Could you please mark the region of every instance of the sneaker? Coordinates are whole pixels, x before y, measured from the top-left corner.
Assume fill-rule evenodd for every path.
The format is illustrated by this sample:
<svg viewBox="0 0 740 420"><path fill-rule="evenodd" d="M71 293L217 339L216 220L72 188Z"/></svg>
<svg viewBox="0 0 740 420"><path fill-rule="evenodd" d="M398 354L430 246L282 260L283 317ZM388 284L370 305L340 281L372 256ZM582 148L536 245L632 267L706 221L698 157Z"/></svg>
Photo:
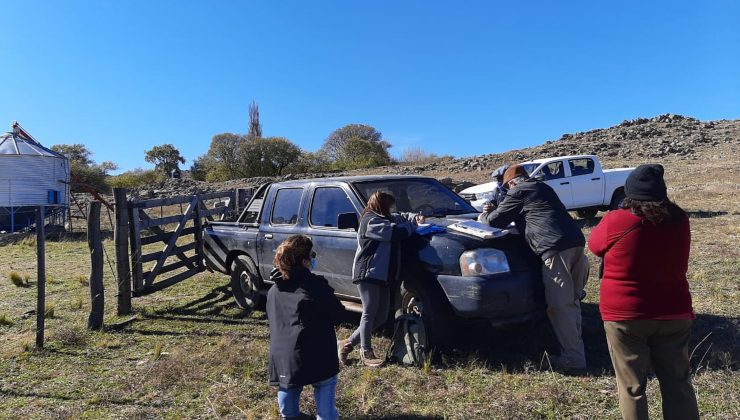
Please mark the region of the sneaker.
<svg viewBox="0 0 740 420"><path fill-rule="evenodd" d="M351 343L349 339L345 340L338 340L337 343L338 358L341 365L348 365L348 356L352 351L354 347Z"/></svg>
<svg viewBox="0 0 740 420"><path fill-rule="evenodd" d="M368 350L362 349L360 353L360 357L363 364L366 366L375 368L383 366L385 363L385 361L376 357L374 354L373 350Z"/></svg>

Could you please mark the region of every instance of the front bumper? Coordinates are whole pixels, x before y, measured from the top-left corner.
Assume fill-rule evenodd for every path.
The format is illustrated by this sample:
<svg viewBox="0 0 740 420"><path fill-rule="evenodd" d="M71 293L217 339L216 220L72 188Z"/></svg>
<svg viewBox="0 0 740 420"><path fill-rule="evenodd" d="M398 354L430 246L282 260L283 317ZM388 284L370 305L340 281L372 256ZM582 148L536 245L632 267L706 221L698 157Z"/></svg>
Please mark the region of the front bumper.
<svg viewBox="0 0 740 420"><path fill-rule="evenodd" d="M501 325L514 324L536 319L542 316L545 307L543 289L540 272L526 271L475 277L468 277L448 275L437 275L438 280L456 314L463 318L485 318L495 325Z"/></svg>

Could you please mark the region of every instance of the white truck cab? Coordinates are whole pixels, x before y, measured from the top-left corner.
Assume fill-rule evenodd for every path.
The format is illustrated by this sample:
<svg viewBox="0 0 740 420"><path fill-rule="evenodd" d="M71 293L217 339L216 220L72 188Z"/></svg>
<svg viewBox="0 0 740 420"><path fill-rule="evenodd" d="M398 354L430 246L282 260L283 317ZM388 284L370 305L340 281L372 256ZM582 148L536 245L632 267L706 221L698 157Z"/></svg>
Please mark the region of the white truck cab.
<svg viewBox="0 0 740 420"><path fill-rule="evenodd" d="M575 210L580 217L594 217L598 210L616 209L624 198L624 184L627 177L635 168L603 169L597 155L575 155L540 159L520 163L530 176L544 182L554 189L560 199L568 210ZM468 188L460 192L461 196L469 200L477 209L482 210L482 206L497 186L496 181Z"/></svg>

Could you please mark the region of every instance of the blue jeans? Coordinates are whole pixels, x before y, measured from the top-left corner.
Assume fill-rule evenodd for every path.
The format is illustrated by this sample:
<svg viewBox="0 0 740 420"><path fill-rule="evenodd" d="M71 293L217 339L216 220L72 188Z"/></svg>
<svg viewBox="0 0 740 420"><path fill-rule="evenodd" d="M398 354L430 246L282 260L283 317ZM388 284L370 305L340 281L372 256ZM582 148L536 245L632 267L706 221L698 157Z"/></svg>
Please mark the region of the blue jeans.
<svg viewBox="0 0 740 420"><path fill-rule="evenodd" d="M336 406L336 395L337 375L330 378L312 385L314 389L314 396L317 409L317 420L335 420L339 418L338 412ZM279 387L277 396L280 413L283 419L298 418L301 414L299 407L300 396L304 386L297 386L289 388Z"/></svg>

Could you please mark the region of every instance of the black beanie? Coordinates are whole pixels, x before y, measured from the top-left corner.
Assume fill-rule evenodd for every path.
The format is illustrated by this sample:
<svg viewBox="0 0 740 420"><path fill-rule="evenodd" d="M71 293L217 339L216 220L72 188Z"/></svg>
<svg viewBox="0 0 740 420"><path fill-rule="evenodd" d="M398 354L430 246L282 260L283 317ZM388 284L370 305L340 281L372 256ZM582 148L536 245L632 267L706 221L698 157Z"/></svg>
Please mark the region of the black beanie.
<svg viewBox="0 0 740 420"><path fill-rule="evenodd" d="M661 164L645 164L637 167L628 177L625 183L625 193L627 198L642 201L661 201L667 197L667 188L663 177L664 169Z"/></svg>

